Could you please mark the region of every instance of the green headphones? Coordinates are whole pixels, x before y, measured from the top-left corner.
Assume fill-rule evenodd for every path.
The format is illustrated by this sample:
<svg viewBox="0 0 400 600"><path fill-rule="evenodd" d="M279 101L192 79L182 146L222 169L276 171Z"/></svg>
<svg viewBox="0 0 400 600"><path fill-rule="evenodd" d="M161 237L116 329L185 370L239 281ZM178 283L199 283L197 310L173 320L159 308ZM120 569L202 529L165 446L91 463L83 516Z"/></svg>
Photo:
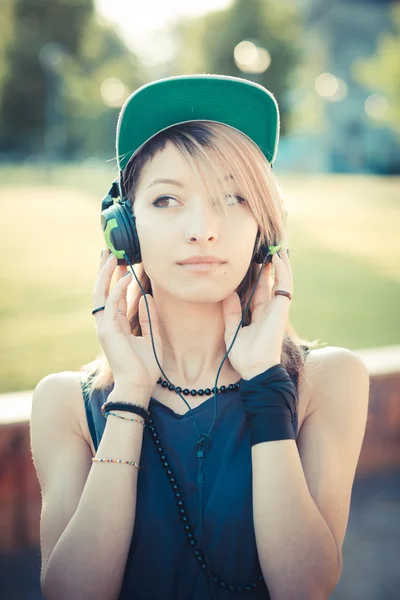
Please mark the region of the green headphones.
<svg viewBox="0 0 400 600"><path fill-rule="evenodd" d="M142 262L139 239L136 227L136 218L132 210L130 200L121 197L118 181L115 181L107 195L102 201L101 216L101 225L104 235L107 247L118 259L117 265L133 265ZM258 252L253 255L252 261L258 264L265 262L271 262L273 254L281 250L282 244L267 245L263 244ZM258 233L255 246L259 237Z"/></svg>

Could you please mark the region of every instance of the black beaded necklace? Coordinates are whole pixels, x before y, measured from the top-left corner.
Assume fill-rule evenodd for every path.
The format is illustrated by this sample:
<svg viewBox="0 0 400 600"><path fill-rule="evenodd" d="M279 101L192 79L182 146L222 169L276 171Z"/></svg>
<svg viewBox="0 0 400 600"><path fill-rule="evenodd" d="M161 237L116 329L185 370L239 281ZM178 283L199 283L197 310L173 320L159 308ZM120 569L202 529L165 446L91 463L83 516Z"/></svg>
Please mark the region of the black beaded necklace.
<svg viewBox="0 0 400 600"><path fill-rule="evenodd" d="M188 395L196 396L197 395L201 396L205 395L209 395L221 392L223 393L228 391L239 390L240 388L240 383L230 384L226 386L215 387L196 390L194 389L190 390L187 388L182 389L181 387L170 384L164 380L160 377L157 382L157 384L160 384L163 388L167 388L171 391L176 391L177 394L182 393L187 396Z"/></svg>
<svg viewBox="0 0 400 600"><path fill-rule="evenodd" d="M230 584L220 578L213 572L208 570L202 552L197 547L197 541L194 537L178 482L173 472L169 461L166 455L156 428L151 410L149 409L150 416L147 420L148 424L148 429L152 438L166 474L171 484L174 495L177 503L179 514L181 518L187 538L193 550L194 557L198 562L207 575L211 575L214 582L222 588L232 591L242 592L254 590L264 578L261 573L256 580L248 584ZM195 390L183 389L168 383L160 378L157 382L163 387L167 387L172 391L181 392L186 395L201 395L215 393L214 389L223 393L232 390L239 390L240 386L239 382L218 388L210 388Z"/></svg>

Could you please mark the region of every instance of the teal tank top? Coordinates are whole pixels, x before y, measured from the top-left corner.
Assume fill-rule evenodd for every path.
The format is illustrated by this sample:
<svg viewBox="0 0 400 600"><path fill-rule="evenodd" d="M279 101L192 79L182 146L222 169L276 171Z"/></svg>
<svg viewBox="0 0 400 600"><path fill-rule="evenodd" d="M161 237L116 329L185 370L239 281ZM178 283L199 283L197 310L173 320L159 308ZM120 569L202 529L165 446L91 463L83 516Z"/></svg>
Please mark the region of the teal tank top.
<svg viewBox="0 0 400 600"><path fill-rule="evenodd" d="M207 554L211 570L220 580L215 586L218 600L266 600L270 598L265 582L259 579L261 572L257 551L252 511L252 465L250 439L238 390L217 393L217 412L216 421L211 433L212 445L205 453L203 464L203 529ZM205 600L212 598L208 576L201 567L187 536L167 470L160 459L147 424L144 431L138 476L136 517L119 600ZM198 547L202 549L199 521L199 508L197 483L198 461L196 454L197 437L190 412L180 415L152 397L148 405L165 454L178 484L186 512ZM106 425L101 409L114 385L103 390L94 390L89 397L84 381L82 387L88 424L96 452ZM199 433L208 432L214 419L214 398L210 397L193 409ZM257 586L250 591L237 591L237 586L243 587L257 580ZM298 416L296 411L294 430L297 439ZM233 591L227 588L233 584Z"/></svg>

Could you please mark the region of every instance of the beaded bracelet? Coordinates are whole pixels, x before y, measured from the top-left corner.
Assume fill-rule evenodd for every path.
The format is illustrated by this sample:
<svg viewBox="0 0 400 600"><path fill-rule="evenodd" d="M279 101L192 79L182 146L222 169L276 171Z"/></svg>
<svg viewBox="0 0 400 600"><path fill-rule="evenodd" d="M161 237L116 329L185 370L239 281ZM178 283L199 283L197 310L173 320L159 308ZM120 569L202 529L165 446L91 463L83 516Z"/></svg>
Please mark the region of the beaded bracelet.
<svg viewBox="0 0 400 600"><path fill-rule="evenodd" d="M92 462L104 462L115 463L128 464L137 467L139 470L140 466L140 465L135 462L131 461L127 461L119 459L106 458L102 458L92 457Z"/></svg>
<svg viewBox="0 0 400 600"><path fill-rule="evenodd" d="M121 415L116 415L118 414L108 411L106 411L105 415L107 419L109 415L110 415L114 416L123 420L125 420L137 422L141 424L145 427L146 425L144 420L132 418L128 418Z"/></svg>

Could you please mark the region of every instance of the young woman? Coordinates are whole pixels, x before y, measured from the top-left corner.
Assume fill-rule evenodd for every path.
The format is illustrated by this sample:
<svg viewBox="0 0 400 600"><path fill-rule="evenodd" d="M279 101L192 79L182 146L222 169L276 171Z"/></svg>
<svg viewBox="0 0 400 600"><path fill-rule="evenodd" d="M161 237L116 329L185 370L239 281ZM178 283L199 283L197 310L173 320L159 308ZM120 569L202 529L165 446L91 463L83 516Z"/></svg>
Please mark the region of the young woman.
<svg viewBox="0 0 400 600"><path fill-rule="evenodd" d="M279 115L274 97L265 89L245 80L214 75L200 75L160 80L138 90L126 103L118 124L117 149L121 191L126 206L116 219L103 209L103 227L107 241L93 295L93 313L104 354L78 372L54 373L40 381L34 391L31 426L33 456L43 495L41 524L42 588L45 600L192 600L249 598L281 600L321 600L329 597L341 575L343 542L347 525L353 481L364 434L368 405L368 376L362 362L348 349L328 347L310 350L288 325L293 283L289 256L283 246L285 214L280 190L272 170L279 133Z"/></svg>

